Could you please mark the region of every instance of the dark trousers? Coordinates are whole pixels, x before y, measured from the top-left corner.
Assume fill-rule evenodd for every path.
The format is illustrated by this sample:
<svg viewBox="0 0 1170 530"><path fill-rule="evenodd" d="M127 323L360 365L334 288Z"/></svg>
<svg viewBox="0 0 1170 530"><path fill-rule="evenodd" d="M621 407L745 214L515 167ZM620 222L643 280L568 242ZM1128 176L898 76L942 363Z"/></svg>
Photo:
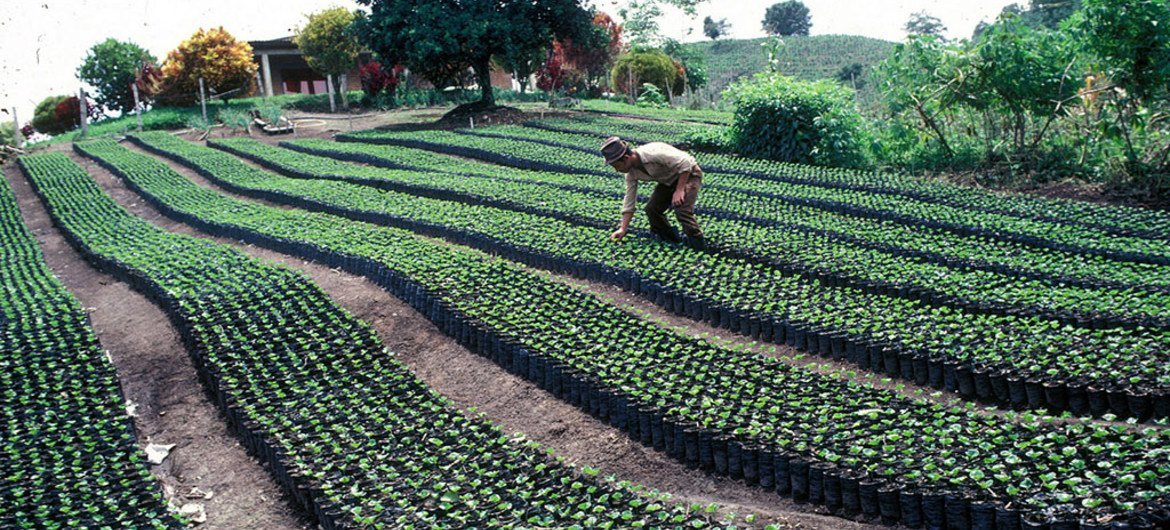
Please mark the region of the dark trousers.
<svg viewBox="0 0 1170 530"><path fill-rule="evenodd" d="M650 225L651 232L668 241L677 242L681 240L675 228L670 224L665 215L666 210L672 208L672 198L677 186L677 180L673 185L657 184L644 209ZM685 234L691 238L702 238L703 234L694 215L694 210L699 190L701 186L701 176L692 176L688 179L683 204L675 208L675 215L682 227Z"/></svg>

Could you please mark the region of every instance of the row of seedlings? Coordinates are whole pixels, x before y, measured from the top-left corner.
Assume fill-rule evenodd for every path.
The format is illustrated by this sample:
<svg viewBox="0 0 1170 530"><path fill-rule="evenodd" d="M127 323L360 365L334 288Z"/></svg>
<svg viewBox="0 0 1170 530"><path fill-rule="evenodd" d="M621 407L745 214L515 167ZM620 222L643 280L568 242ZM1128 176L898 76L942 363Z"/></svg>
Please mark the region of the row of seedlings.
<svg viewBox="0 0 1170 530"><path fill-rule="evenodd" d="M992 271L968 270L873 248L867 248L814 233L778 230L767 225L719 215L704 223L711 246L726 254L769 264L786 273L818 278L832 285L853 286L871 293L911 297L934 306L947 306L977 313L1039 316L1074 325L1099 328L1114 327L1167 329L1170 325L1170 293L1142 292L1120 287L1089 288L1052 281L1027 280ZM545 186L520 179L469 179L459 175L435 175L362 166L280 149L247 138L216 141L211 146L242 156L290 176L344 180L433 197L458 200L544 215L599 227L612 224L612 208L617 196ZM169 141L164 135L145 136L144 143Z"/></svg>
<svg viewBox="0 0 1170 530"><path fill-rule="evenodd" d="M903 225L948 231L959 235L985 237L1042 248L1087 254L1136 263L1170 264L1170 242L1133 236L1117 236L1088 228L965 210L944 205L916 202L905 198L776 182L749 176L707 171L707 187L739 191L755 197L857 217L892 221ZM547 132L507 125L509 133L474 131L432 131L398 132L369 131L339 134L337 140L388 144L429 149L527 169L612 176L613 172L604 166L591 137L581 145L570 146L551 140L525 137L510 131L520 131L528 135L539 135Z"/></svg>
<svg viewBox="0 0 1170 530"><path fill-rule="evenodd" d="M1115 234L1165 238L1170 234L1170 218L1158 211L1122 205L1100 205L1091 202L1023 195L1008 195L977 189L965 188L941 181L898 175L857 171L839 170L832 172L818 171L802 165L721 155L700 154L711 167L808 184L885 193L979 211L1091 227ZM590 136L596 141L616 134L629 141L641 144L656 141L675 144L684 143L689 135L696 133L696 126L682 123L668 123L588 115L579 115L568 118L546 118L524 122L524 126L548 131Z"/></svg>
<svg viewBox="0 0 1170 530"><path fill-rule="evenodd" d="M1158 292L1170 292L1170 268L1154 265L1103 260L1098 257L1043 249L991 239L959 237L943 232L924 230L887 221L840 216L812 208L785 205L720 190L707 190L696 211L702 216L746 220L778 230L809 233L826 237L834 241L957 268L989 271L1018 277L1086 287ZM569 190L612 196L620 191L620 183L578 174L545 172L503 167L415 148L313 139L280 142L282 147L307 153L394 169L411 169L506 181L536 182ZM372 179L362 178L363 183L382 185ZM640 196L649 196L649 190L640 190ZM612 213L612 205L605 211Z"/></svg>
<svg viewBox="0 0 1170 530"><path fill-rule="evenodd" d="M1142 418L1170 416L1167 366L1159 360L1168 347L1166 334L1135 334L1126 330L1092 330L1064 327L1049 320L967 314L945 308L934 308L899 298L868 295L849 288L830 288L763 267L635 238L623 245L596 245L604 230L524 214L419 197L338 182L281 178L245 164L225 154L180 140L166 140L155 135L141 141L190 166L222 186L256 197L445 237L537 266L612 283L640 293L675 312L753 336L854 362L864 367L1000 405L1068 410L1078 414L1113 414ZM84 152L103 159L119 158L123 149L108 141L79 147ZM165 165L146 156L133 160L158 172L167 172Z"/></svg>
<svg viewBox="0 0 1170 530"><path fill-rule="evenodd" d="M255 260L233 249L198 238L165 232L119 208L70 158L58 153L23 157L20 162L57 223L83 254L156 300L170 315L195 361L202 378L248 449L265 461L288 493L326 528L590 527L601 528L707 526L707 520L683 507L665 505L658 497L639 494L628 486L600 480L560 463L538 447L509 437L489 423L463 415L454 405L425 386L389 353L368 325L340 309L303 274Z"/></svg>
<svg viewBox="0 0 1170 530"><path fill-rule="evenodd" d="M728 125L733 121L733 114L729 112L712 110L685 110L645 107L636 106L602 99L587 99L581 101L581 110L601 116L630 117L642 119L660 120L670 122L700 123L705 124Z"/></svg>
<svg viewBox="0 0 1170 530"><path fill-rule="evenodd" d="M48 268L36 240L23 224L13 191L0 173L0 286L5 294L0 299L0 528L184 528L183 520L169 511L158 485L142 457L116 374L89 324L85 311Z"/></svg>
<svg viewBox="0 0 1170 530"><path fill-rule="evenodd" d="M509 370L533 380L556 395L627 431L631 437L689 464L852 515L861 514L913 526L965 528L1104 528L1119 524L1129 528L1148 528L1167 522L1170 493L1170 454L1165 450L1167 430L1013 414L1003 416L969 407L955 409L881 390L840 377L793 367L776 359L682 335L621 310L602 299L500 259L407 232L320 213L282 209L234 199L199 186L149 157L107 145L90 151L168 215L209 231L327 263L368 277L425 314L445 332Z"/></svg>

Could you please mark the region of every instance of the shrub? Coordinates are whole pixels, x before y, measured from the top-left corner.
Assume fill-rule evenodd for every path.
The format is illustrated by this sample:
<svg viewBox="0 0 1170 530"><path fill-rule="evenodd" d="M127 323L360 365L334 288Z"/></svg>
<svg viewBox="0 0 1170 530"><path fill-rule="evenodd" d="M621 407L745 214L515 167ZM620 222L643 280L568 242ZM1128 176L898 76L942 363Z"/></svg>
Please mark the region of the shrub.
<svg viewBox="0 0 1170 530"><path fill-rule="evenodd" d="M68 128L58 123L56 111L58 104L70 98L71 97L67 95L48 96L36 105L34 112L34 116L31 122L34 128L38 131L47 134L59 134L68 130Z"/></svg>
<svg viewBox="0 0 1170 530"><path fill-rule="evenodd" d="M662 51L654 49L633 50L619 58L611 72L611 85L620 93L631 93L631 80L634 87L640 87L648 83L656 86L661 93L665 93L669 90L676 94L683 92L683 84L679 74L679 69L675 62Z"/></svg>
<svg viewBox="0 0 1170 530"><path fill-rule="evenodd" d="M368 98L373 98L383 92L394 93L399 83L399 75L403 69L400 65L388 70L383 69L381 64L377 61L371 61L360 68L359 73L362 89L365 94Z"/></svg>
<svg viewBox="0 0 1170 530"><path fill-rule="evenodd" d="M731 151L733 143L732 129L728 127L711 126L699 128L683 135L682 146L690 150L713 153L727 153Z"/></svg>
<svg viewBox="0 0 1170 530"><path fill-rule="evenodd" d="M735 150L743 156L830 166L858 167L866 165L865 148L866 144L862 118L854 106L852 91L829 80L809 82L778 74L762 73L750 79L734 83L723 95L736 106L732 136Z"/></svg>
<svg viewBox="0 0 1170 530"><path fill-rule="evenodd" d="M641 94L637 97L637 105L647 107L665 107L667 103L666 98L660 90L655 85L648 83L644 83L640 90Z"/></svg>
<svg viewBox="0 0 1170 530"><path fill-rule="evenodd" d="M242 88L240 95L245 95L255 75L256 67L253 62L251 46L245 42L239 41L221 27L209 30L201 29L169 53L162 70L165 86L165 95L159 97L160 102L168 104L192 104L198 100L199 79L203 78L208 94L224 94Z"/></svg>

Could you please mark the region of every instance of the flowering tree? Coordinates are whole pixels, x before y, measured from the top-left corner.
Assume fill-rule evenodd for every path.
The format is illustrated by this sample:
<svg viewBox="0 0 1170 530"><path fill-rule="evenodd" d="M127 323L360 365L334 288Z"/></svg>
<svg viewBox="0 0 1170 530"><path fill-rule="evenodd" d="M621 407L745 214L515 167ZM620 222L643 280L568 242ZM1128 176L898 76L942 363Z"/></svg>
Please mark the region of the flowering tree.
<svg viewBox="0 0 1170 530"><path fill-rule="evenodd" d="M200 29L168 54L162 69L164 92L158 99L171 104L188 104L198 100L199 79L203 78L206 89L212 94L236 95L232 91L248 92L256 71L252 49L248 43L239 40L220 27L208 30Z"/></svg>

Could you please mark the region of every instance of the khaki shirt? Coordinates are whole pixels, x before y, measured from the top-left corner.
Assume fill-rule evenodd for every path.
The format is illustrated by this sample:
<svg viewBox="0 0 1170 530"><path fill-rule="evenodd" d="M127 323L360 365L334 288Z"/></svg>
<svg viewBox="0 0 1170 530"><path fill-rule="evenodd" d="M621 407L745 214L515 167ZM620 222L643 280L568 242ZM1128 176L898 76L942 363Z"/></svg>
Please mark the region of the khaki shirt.
<svg viewBox="0 0 1170 530"><path fill-rule="evenodd" d="M674 184L679 174L691 171L698 167L696 160L689 154L665 143L659 142L650 142L633 150L640 158L644 169L632 168L625 176L626 191L623 202L621 214L636 212L637 186L639 181L652 181L669 186Z"/></svg>

